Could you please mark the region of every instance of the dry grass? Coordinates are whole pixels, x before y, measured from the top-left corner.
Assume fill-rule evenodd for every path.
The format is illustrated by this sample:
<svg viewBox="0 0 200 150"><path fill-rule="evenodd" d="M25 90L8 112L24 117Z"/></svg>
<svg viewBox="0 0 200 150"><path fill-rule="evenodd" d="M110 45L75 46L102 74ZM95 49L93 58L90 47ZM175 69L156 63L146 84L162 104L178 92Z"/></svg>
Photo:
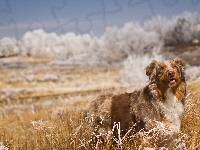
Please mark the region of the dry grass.
<svg viewBox="0 0 200 150"><path fill-rule="evenodd" d="M188 83L188 94L189 94L186 101L186 105L185 112L182 123L182 132L187 134L188 138L187 145L188 145L188 149L200 149L200 106L199 108L200 104L200 83L199 81L197 82L192 82Z"/></svg>
<svg viewBox="0 0 200 150"><path fill-rule="evenodd" d="M73 102L72 100L67 104L63 106L58 106L54 108L46 109L39 110L35 112L27 111L23 112L20 114L13 114L2 116L0 119L0 140L4 145L10 149L52 149L91 149L91 146L89 142L92 138L90 124L85 124L85 120L82 119L82 115L84 114L84 110L90 102L92 97L87 100L82 102L82 98ZM200 115L199 100L200 92L198 88L200 85L199 83L188 84L190 96L188 96L186 103L186 107L184 117L182 123L182 133L179 135L183 138L179 138L186 143L187 150L200 149L199 145L200 141ZM126 149L142 149L145 147L154 147L155 146L148 135L143 133L141 133L124 139L122 143L121 148ZM108 138L105 145L98 144L100 149L109 149L112 145L111 139ZM194 87L194 93L191 91ZM144 141L144 139L148 139L148 141Z"/></svg>
<svg viewBox="0 0 200 150"><path fill-rule="evenodd" d="M27 68L10 69L2 68L0 77L1 81L0 85L2 94L0 107L0 149L4 149L8 148L12 150L27 149L41 150L42 149L81 149L118 149L133 150L138 149L153 148L157 149L155 141L152 137L152 134L155 135L155 131L148 133L141 132L132 136L127 136L121 141L121 145L112 146L112 141L107 132L105 136L106 138L105 144L100 143L96 146L91 143L92 138L98 135L93 135L91 125L90 118L83 119L84 113L90 102L98 96L101 92L102 87L104 82L104 88L112 89L120 85L119 82L119 67L113 67L95 66L97 67L87 66L82 67L76 66L46 66L41 67L39 64L39 67L33 67L32 72L29 74ZM185 106L185 113L182 122L181 134L178 142L173 149L183 149L183 147L177 147L186 144L186 149L191 150L196 149L200 149L200 87L200 82L188 82L188 94ZM58 79L52 81L52 78L45 80L41 80L42 75L46 72L48 74L58 73L55 75L60 75ZM27 75L35 74L32 80L27 80ZM24 78L14 75L20 75L21 72L25 73ZM78 86L82 86L85 88L74 88ZM74 74L76 74L76 78L72 79ZM122 88L117 91L123 92ZM12 93L12 90L16 91L16 93ZM9 87L13 89L8 91ZM30 91L26 91L27 87Z"/></svg>
<svg viewBox="0 0 200 150"><path fill-rule="evenodd" d="M101 91L102 89L115 88L115 86L119 87L120 84L119 81L120 76L118 71L120 67L114 66L110 67L102 66L78 66L56 65L52 65L48 62L45 61L41 63L39 58L39 62L35 63L31 58L31 62L25 62L24 58L20 58L18 62L17 60L19 59L15 59L9 62L10 65L8 66L8 60L5 61L0 59L0 63L5 64L4 66L0 67L1 71L0 78L0 89L2 89L0 92L0 101L5 101L8 97L11 99L23 99L39 97L45 97L51 95L59 95L68 94L80 91L80 92L95 91ZM16 68L12 68L12 65L20 64Z"/></svg>

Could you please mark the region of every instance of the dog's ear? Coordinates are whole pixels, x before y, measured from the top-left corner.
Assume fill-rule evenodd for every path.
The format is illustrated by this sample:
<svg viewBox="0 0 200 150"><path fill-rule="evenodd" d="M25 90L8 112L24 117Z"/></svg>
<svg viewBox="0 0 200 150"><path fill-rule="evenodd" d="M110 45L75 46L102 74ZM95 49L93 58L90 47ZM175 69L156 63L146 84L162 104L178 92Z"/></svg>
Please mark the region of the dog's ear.
<svg viewBox="0 0 200 150"><path fill-rule="evenodd" d="M157 61L153 60L146 68L146 75L150 77L150 76L153 72L154 68L156 67Z"/></svg>
<svg viewBox="0 0 200 150"><path fill-rule="evenodd" d="M153 60L146 68L146 74L149 78L149 81L152 83L156 83L156 79L157 67L157 61Z"/></svg>
<svg viewBox="0 0 200 150"><path fill-rule="evenodd" d="M185 62L179 58L177 56L174 60L174 62L178 65L176 66L181 67L181 69L185 70Z"/></svg>
<svg viewBox="0 0 200 150"><path fill-rule="evenodd" d="M185 82L186 75L185 74L185 70L186 66L184 61L177 57L173 60L175 62L181 73L182 78Z"/></svg>

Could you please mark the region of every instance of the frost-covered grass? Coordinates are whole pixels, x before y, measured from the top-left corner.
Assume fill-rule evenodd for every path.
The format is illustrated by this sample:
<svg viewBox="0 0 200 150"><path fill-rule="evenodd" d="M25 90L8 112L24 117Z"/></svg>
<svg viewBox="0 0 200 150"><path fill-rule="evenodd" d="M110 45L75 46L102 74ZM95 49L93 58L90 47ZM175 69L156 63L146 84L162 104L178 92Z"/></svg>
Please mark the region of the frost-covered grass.
<svg viewBox="0 0 200 150"><path fill-rule="evenodd" d="M161 124L156 131L156 129L149 132L140 132L132 136L127 136L122 140L120 145L112 145L112 140L109 136L109 133L106 134L107 138L105 144L100 143L92 148L90 141L94 135L92 134L90 124L83 119L84 112L91 100L95 98L96 96L88 98L86 97L87 100L83 100L85 97L80 97L75 101L70 101L62 106L57 106L49 108L43 109L33 112L31 110L27 110L19 114L13 113L9 115L5 114L6 115L0 117L0 137L1 145L10 149L79 149L110 149L112 146L115 149L120 148L128 150L129 149L145 149L156 148L156 142L159 142L156 137L159 131L165 131ZM200 148L200 139L199 135L200 127L200 123L199 119L200 113L199 103L200 92L199 88L200 84L197 82L188 82L188 95L186 100L184 118L183 116L181 131L178 140L176 140L172 149L184 149L191 150Z"/></svg>

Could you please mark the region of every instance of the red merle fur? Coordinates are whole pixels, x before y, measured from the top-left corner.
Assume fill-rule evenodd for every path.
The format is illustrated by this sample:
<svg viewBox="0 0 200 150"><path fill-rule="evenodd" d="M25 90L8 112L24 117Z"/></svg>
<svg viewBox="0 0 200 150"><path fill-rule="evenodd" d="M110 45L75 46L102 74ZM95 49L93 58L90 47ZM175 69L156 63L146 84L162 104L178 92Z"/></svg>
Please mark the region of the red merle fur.
<svg viewBox="0 0 200 150"><path fill-rule="evenodd" d="M184 104L186 94L185 71L185 65L183 61L179 58L175 58L174 60L165 61L161 62L153 61L146 67L146 74L149 78L149 82L148 85L141 89L131 93L127 93L115 95L105 95L101 96L96 100L94 100L89 108L89 112L94 119L94 126L96 126L98 132L102 131L103 128L105 132L112 130L115 137L119 137L117 128L112 129L115 123L120 122L120 128L121 132L120 135L121 139L131 128L133 134L141 130L147 131L153 128L156 121L167 123L164 112L161 109L160 105L166 101L166 93L168 89L176 96L177 100Z"/></svg>

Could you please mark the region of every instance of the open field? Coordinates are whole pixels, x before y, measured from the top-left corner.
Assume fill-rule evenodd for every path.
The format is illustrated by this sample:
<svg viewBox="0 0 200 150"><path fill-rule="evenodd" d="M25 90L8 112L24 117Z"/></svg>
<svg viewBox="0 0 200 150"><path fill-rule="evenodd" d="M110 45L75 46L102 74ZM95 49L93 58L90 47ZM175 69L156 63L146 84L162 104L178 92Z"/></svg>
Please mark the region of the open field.
<svg viewBox="0 0 200 150"><path fill-rule="evenodd" d="M17 58L12 58L7 62L8 59L2 59L1 62L2 62L0 78L1 82L0 85L1 91L0 98L1 106L7 107L14 105L20 105L24 104L25 106L29 105L37 109L34 106L36 103L41 106L46 105L54 105L53 102L55 99L55 103L59 103L59 98L61 103L67 100L67 101L73 97L78 96L80 97L88 95L99 92L103 90L109 90L120 87L119 77L119 67L115 66L111 67L98 66L94 67L90 66L77 66L59 65L55 65L49 62L49 60L44 59L38 59L36 63L30 58ZM23 62L26 61L26 63Z"/></svg>
<svg viewBox="0 0 200 150"><path fill-rule="evenodd" d="M92 100L96 98L99 94L110 93L117 93L132 90L139 87L124 87L120 81L120 66L72 66L56 63L49 59L39 58L35 59L31 58L16 58L6 58L0 59L0 67L1 71L0 76L0 149L7 149L7 148L16 150L21 149L32 149L36 150L45 149L92 149L88 143L91 137L91 134L88 129L89 124L83 124L86 122L82 118L84 111ZM188 94L185 106L185 112L182 123L182 132L180 135L180 141L186 145L187 150L200 149L200 81L191 81L187 83L188 85ZM138 135L128 140L123 141L122 145L123 149L144 149L144 147L153 147L153 143L145 144ZM108 149L111 144L108 140L108 144L98 149ZM181 147L176 147L177 149L181 149Z"/></svg>

